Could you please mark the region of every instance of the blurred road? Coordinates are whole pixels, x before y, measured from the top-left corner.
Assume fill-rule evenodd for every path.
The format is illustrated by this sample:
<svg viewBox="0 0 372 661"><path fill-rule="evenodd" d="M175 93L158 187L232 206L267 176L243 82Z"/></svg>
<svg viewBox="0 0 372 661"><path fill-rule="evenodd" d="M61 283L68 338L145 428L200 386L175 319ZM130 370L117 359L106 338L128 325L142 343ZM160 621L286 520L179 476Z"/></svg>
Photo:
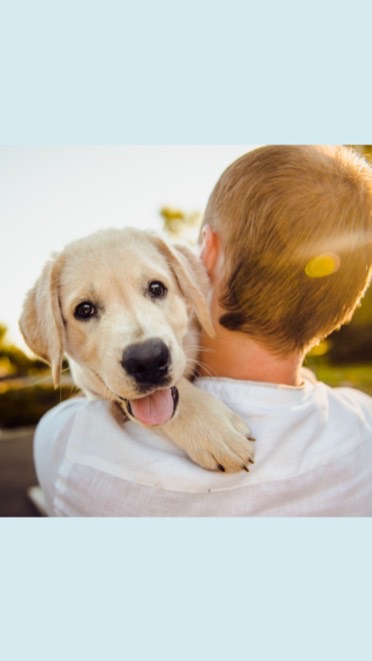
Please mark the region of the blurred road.
<svg viewBox="0 0 372 661"><path fill-rule="evenodd" d="M39 514L27 496L27 489L37 483L32 454L32 443L34 428L29 427L9 430L0 429L0 517L35 517Z"/></svg>

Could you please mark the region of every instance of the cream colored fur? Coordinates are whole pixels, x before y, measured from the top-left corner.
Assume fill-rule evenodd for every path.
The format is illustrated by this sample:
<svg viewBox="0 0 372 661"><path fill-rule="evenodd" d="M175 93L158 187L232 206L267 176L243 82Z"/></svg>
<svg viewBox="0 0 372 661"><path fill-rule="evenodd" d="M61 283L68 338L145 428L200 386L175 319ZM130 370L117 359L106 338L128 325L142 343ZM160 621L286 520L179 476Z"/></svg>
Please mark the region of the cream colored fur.
<svg viewBox="0 0 372 661"><path fill-rule="evenodd" d="M41 276L26 298L20 322L20 328L29 347L51 365L54 383L58 386L63 356L67 355L75 383L91 396L116 402L126 412L123 400L141 398L141 392L132 377L127 374L120 362L124 350L134 343L155 337L161 338L168 348L171 358L169 370L170 385L176 385L179 392L179 404L173 418L159 428L187 453L192 460L208 470L238 471L253 463L254 445L244 422L219 401L196 387L186 378L193 374L198 354L198 323L211 335L213 329L206 300L207 278L199 261L188 248L171 245L148 232L126 228L121 230L105 230L71 243L45 266ZM77 305L85 300L94 301L100 311L97 318L81 322L74 314ZM154 301L146 294L149 281L160 281L167 286L167 296Z"/></svg>

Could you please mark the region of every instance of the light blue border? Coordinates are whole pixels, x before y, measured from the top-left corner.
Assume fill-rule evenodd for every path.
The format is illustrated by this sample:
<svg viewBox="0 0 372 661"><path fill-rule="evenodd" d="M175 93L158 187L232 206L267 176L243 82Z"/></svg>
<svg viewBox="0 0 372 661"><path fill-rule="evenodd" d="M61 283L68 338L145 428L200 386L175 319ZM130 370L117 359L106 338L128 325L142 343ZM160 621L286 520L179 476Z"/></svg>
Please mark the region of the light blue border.
<svg viewBox="0 0 372 661"><path fill-rule="evenodd" d="M66 0L62 3L55 0L16 0L2 3L0 53L1 81L0 144L260 144L270 142L317 142L370 143L370 22L365 2L357 0L351 4L316 0L309 4L286 0L257 3L232 0L228 3L189 0L187 4L166 0L129 2L125 0Z"/></svg>
<svg viewBox="0 0 372 661"><path fill-rule="evenodd" d="M342 3L312 2L214 3L191 0L187 3L167 2L85 1L15 0L2 4L0 144L258 144L270 142L371 143L370 90L370 21L365 2ZM371 530L369 520L338 520L205 520L71 521L13 520L1 521L1 593L3 658L18 660L33 655L38 661L81 658L100 659L218 659L250 658L259 661L280 656L287 659L370 659Z"/></svg>
<svg viewBox="0 0 372 661"><path fill-rule="evenodd" d="M370 527L367 520L259 520L84 520L6 522L2 527L1 647L12 653L2 656L14 660L26 658L25 653L42 661L71 658L144 660L148 658L185 661L211 659L217 660L253 658L258 661L274 658L309 661L328 659L366 661L370 659L370 597L372 588Z"/></svg>

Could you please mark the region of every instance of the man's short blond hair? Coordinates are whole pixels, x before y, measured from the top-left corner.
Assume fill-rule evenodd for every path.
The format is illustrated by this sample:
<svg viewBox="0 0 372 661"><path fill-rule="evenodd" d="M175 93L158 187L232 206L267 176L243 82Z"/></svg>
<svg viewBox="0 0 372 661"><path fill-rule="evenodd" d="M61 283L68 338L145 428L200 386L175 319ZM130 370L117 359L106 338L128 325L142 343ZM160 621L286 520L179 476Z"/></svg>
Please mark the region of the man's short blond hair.
<svg viewBox="0 0 372 661"><path fill-rule="evenodd" d="M372 262L372 171L363 158L344 146L308 146L267 146L253 150L234 162L221 176L210 196L203 221L219 234L225 257L223 285L220 301L224 312L219 322L228 329L243 331L282 355L293 350L307 350L350 319L370 279Z"/></svg>

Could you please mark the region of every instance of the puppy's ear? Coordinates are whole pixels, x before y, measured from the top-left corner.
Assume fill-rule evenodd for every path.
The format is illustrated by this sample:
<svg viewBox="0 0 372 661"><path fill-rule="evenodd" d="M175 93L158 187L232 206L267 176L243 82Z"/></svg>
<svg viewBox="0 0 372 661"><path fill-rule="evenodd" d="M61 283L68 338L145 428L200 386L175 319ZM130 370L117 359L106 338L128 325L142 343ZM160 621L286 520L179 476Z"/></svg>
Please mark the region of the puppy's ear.
<svg viewBox="0 0 372 661"><path fill-rule="evenodd" d="M153 237L157 246L166 257L169 264L177 280L179 286L185 298L193 307L200 324L210 337L214 337L215 333L208 303L207 296L209 285L209 281L207 273L200 259L186 246L180 244L170 245L158 237Z"/></svg>
<svg viewBox="0 0 372 661"><path fill-rule="evenodd" d="M58 298L58 284L60 268L60 263L58 258L46 264L40 277L33 288L27 293L19 323L21 332L30 349L41 358L51 365L54 386L58 387L59 383L64 351L64 326Z"/></svg>

